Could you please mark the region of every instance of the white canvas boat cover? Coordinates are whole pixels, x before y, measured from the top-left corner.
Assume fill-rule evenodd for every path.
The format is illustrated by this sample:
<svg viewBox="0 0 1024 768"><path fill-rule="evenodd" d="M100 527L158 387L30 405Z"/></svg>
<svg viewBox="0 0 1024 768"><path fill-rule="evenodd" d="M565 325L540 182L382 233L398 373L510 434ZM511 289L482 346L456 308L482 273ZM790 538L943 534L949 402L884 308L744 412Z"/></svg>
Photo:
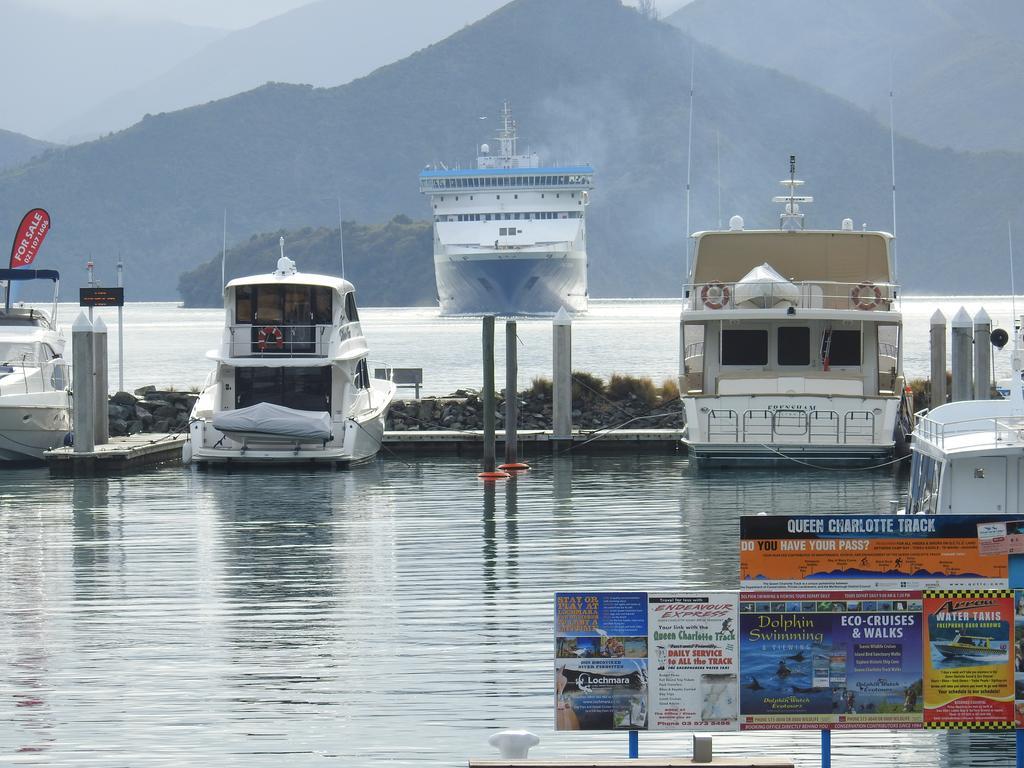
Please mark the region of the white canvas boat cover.
<svg viewBox="0 0 1024 768"><path fill-rule="evenodd" d="M781 275L771 266L767 262L749 271L735 286L734 301L736 305L747 303L761 308L774 307L783 304L795 305L799 302L800 294L799 288Z"/></svg>
<svg viewBox="0 0 1024 768"><path fill-rule="evenodd" d="M330 413L321 411L317 412L297 410L269 403L261 403L248 407L219 413L214 416L212 423L214 428L226 434L240 434L270 436L294 440L330 440L332 435Z"/></svg>

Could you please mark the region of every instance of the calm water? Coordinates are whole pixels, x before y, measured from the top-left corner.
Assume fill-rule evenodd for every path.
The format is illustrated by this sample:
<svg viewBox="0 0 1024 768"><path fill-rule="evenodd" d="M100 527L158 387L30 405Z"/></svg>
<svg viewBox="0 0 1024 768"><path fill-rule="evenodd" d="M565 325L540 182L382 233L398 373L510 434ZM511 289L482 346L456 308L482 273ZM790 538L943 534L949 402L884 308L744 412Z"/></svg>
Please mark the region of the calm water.
<svg viewBox="0 0 1024 768"><path fill-rule="evenodd" d="M473 462L461 459L402 461L392 458L346 472L264 471L232 474L176 467L126 478L82 480L51 479L45 470L6 471L0 493L0 761L49 766L464 765L467 757L493 754L485 739L494 729L525 726L543 737L533 756L625 754L625 734L555 734L551 728L551 595L556 589L737 587L739 512L861 511L885 508L906 481L893 472L694 472L682 456L542 458L528 475L496 488L477 481ZM833 736L836 766L1006 766L1012 754L1010 738L991 735L864 733ZM796 756L802 766L816 765L816 733L716 736L716 750L732 755L775 749ZM642 754L689 754L689 735L643 735Z"/></svg>
<svg viewBox="0 0 1024 768"><path fill-rule="evenodd" d="M478 388L482 385L481 362L481 325L478 319L440 318L436 309L412 308L362 308L360 314L371 351L371 364L424 368L424 393L442 395L464 387ZM573 368L607 377L612 373L649 376L658 383L677 376L679 300L593 300L590 311L576 320L573 327ZM224 310L177 308L173 303L135 303L125 308L125 384L130 390L148 384L186 389L201 385L214 365L203 355L220 343ZM983 305L997 326L1012 330L1012 307L1010 297L917 297L902 300L905 328L905 368L909 378L929 376L928 326L931 315L940 307L949 321L962 304L973 317ZM525 387L534 376L550 376L552 355L550 320L520 320L518 324L520 381ZM108 326L111 366L111 387L117 383L117 310L96 310ZM503 382L504 328L500 320L496 329L498 379ZM998 378L1010 376L1009 350L994 355ZM76 306L62 305L59 317L68 326L80 310ZM1024 297L1016 303L1024 314Z"/></svg>
<svg viewBox="0 0 1024 768"><path fill-rule="evenodd" d="M533 756L626 754L625 734L555 734L551 728L551 594L558 589L736 588L739 513L860 512L886 509L907 481L892 471L846 472L695 472L683 456L650 456L540 459L528 475L497 487L481 485L471 459L405 460L388 457L347 472L267 471L231 474L178 467L124 478L81 480L51 479L45 470L5 470L0 481L0 763L54 766L464 765L468 756L494 756L485 738L501 727L527 727L543 737ZM657 380L674 376L678 304L667 302L601 302L574 326L575 368L649 375ZM395 365L424 367L428 393L479 385L479 323L439 319L432 310L368 309L363 320L375 357ZM200 353L218 343L221 312L142 303L127 307L126 386L200 384L209 366ZM833 735L836 766L1003 766L1011 763L1011 739L996 735L868 732ZM794 755L802 766L817 765L817 734L783 733L716 736L716 751L728 755L772 751ZM904 302L908 331L907 369L913 375L925 373L927 320L939 302L917 298ZM522 381L550 369L550 324L520 322ZM640 754L689 755L689 734L643 735ZM1010 316L1009 300L985 299L989 314L1004 324ZM949 316L961 303L941 302Z"/></svg>

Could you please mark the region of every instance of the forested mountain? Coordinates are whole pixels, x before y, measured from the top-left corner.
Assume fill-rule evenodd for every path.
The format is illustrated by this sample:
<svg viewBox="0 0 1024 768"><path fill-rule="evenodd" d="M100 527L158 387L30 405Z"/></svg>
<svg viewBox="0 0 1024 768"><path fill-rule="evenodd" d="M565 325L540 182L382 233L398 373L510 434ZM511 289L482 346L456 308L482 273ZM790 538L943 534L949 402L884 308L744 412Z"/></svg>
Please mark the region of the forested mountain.
<svg viewBox="0 0 1024 768"><path fill-rule="evenodd" d="M22 164L31 158L39 154L54 145L24 135L0 129L0 171Z"/></svg>
<svg viewBox="0 0 1024 768"><path fill-rule="evenodd" d="M276 83L206 105L153 117L105 139L51 152L23 167L0 175L0 220L9 234L26 208L46 204L55 218L41 260L78 269L86 253L115 255L119 250L150 277L132 298L174 298L178 275L220 250L222 212L229 210L229 235L336 225L339 197L346 220L384 222L399 212L420 219L430 212L418 191L417 174L428 162L471 163L473 148L493 132L493 117L503 98L511 100L524 142L548 161L589 161L596 167L596 186L589 211L591 296L644 296L674 294L683 279L689 65L694 44L676 27L645 18L614 0L518 0L440 43L341 87L324 89ZM776 227L778 207L770 201L793 153L816 201L808 210L809 226L836 227L845 215L876 228L890 227L889 131L867 113L814 87L698 45L692 169L692 229L713 228L719 223L717 155L720 149L721 217L740 212L750 226ZM899 233L900 278L912 291L994 291L1004 289L1006 221L1020 218L1019 191L1024 180L1024 159L1010 154L963 155L899 139L896 146L900 182Z"/></svg>
<svg viewBox="0 0 1024 768"><path fill-rule="evenodd" d="M131 125L147 114L176 110L249 90L268 82L285 82L329 86L344 84L443 39L464 25L466 18L475 21L502 4L506 0L445 0L439 4L417 0L378 0L361 4L350 0L318 0L219 39L150 80L115 95L74 119L75 128L95 136Z"/></svg>
<svg viewBox="0 0 1024 768"><path fill-rule="evenodd" d="M355 284L360 304L370 306L431 306L437 303L432 261L432 231L430 222L420 221L414 222L404 216L397 216L384 225L370 226L344 222L344 247L345 277ZM226 280L241 276L273 272L280 254L279 237L285 237L285 254L294 261L301 272L341 276L341 247L337 228L305 228L297 231L280 231L255 235L227 252L225 262ZM220 254L181 276L178 289L187 306L222 306Z"/></svg>
<svg viewBox="0 0 1024 768"><path fill-rule="evenodd" d="M3 40L0 50L0 91L4 96L3 126L7 129L58 142L74 140L84 133L68 121L108 97L149 80L223 35L225 31L165 22L138 22L112 18L87 19L55 12L31 0L0 0Z"/></svg>
<svg viewBox="0 0 1024 768"><path fill-rule="evenodd" d="M699 40L750 63L770 67L820 87L866 109L887 123L889 115L890 70L895 97L896 126L902 133L935 146L959 149L1024 151L1024 41L1019 33L1024 26L1024 4L1017 0L733 0L695 0L666 19Z"/></svg>

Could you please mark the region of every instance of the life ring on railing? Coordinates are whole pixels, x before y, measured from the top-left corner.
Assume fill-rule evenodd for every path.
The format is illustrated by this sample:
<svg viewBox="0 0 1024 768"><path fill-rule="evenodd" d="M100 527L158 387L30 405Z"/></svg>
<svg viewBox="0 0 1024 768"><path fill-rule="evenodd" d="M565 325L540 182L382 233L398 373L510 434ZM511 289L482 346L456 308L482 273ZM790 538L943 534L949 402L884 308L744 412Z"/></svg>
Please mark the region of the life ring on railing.
<svg viewBox="0 0 1024 768"><path fill-rule="evenodd" d="M717 310L722 308L727 305L730 299L730 290L727 286L719 282L711 282L704 285L701 290L700 296L703 303L708 309Z"/></svg>
<svg viewBox="0 0 1024 768"><path fill-rule="evenodd" d="M276 326L266 326L261 328L258 333L258 348L260 352L266 351L267 347L272 344L278 349L283 349L284 343L283 334L280 328Z"/></svg>
<svg viewBox="0 0 1024 768"><path fill-rule="evenodd" d="M850 296L852 302L857 309L862 310L872 310L879 306L882 301L882 293L879 287L870 282L862 282L852 289Z"/></svg>

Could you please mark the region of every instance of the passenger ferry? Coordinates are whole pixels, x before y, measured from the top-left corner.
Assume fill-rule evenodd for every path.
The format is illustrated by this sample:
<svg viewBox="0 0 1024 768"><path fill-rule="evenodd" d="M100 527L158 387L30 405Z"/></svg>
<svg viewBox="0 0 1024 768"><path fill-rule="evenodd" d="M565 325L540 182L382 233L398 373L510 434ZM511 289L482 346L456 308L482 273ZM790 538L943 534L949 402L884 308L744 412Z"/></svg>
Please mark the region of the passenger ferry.
<svg viewBox="0 0 1024 768"><path fill-rule="evenodd" d="M789 193L773 199L784 205L778 230L746 230L741 216L732 217L728 231L695 232L692 269L686 285L680 323L680 393L685 411L686 443L695 460L717 464L787 463L791 461L872 464L892 458L911 429L912 408L905 394L902 360L902 324L891 247L892 235L879 231L855 231L851 219L845 219L839 230L806 230L800 206L814 199L796 194L795 157L791 157L790 179L782 181Z"/></svg>
<svg viewBox="0 0 1024 768"><path fill-rule="evenodd" d="M236 279L229 282L224 293L226 322L220 347L206 354L216 365L191 414L190 437L183 449L184 463L315 462L347 464L372 458L381 446L386 415L395 394L394 382L370 378L366 359L368 350L359 320L352 283L339 278L297 272L295 262L284 256L281 238L282 254L273 273Z"/></svg>
<svg viewBox="0 0 1024 768"><path fill-rule="evenodd" d="M452 169L430 166L420 174L420 191L430 199L433 217L434 266L438 298L442 315L547 315L564 308L570 312L586 311L588 303L586 235L586 213L594 172L590 165L542 166L536 153L519 153L517 126L505 101L496 153L487 143L480 146L476 169Z"/></svg>
<svg viewBox="0 0 1024 768"><path fill-rule="evenodd" d="M1024 366L1024 338L1018 329L1012 354L1014 375L1009 379L1006 399L960 401L941 405L919 415L911 444L912 450L911 483L907 512L911 514L985 514L1018 513L1024 510L1024 387L1020 376Z"/></svg>

